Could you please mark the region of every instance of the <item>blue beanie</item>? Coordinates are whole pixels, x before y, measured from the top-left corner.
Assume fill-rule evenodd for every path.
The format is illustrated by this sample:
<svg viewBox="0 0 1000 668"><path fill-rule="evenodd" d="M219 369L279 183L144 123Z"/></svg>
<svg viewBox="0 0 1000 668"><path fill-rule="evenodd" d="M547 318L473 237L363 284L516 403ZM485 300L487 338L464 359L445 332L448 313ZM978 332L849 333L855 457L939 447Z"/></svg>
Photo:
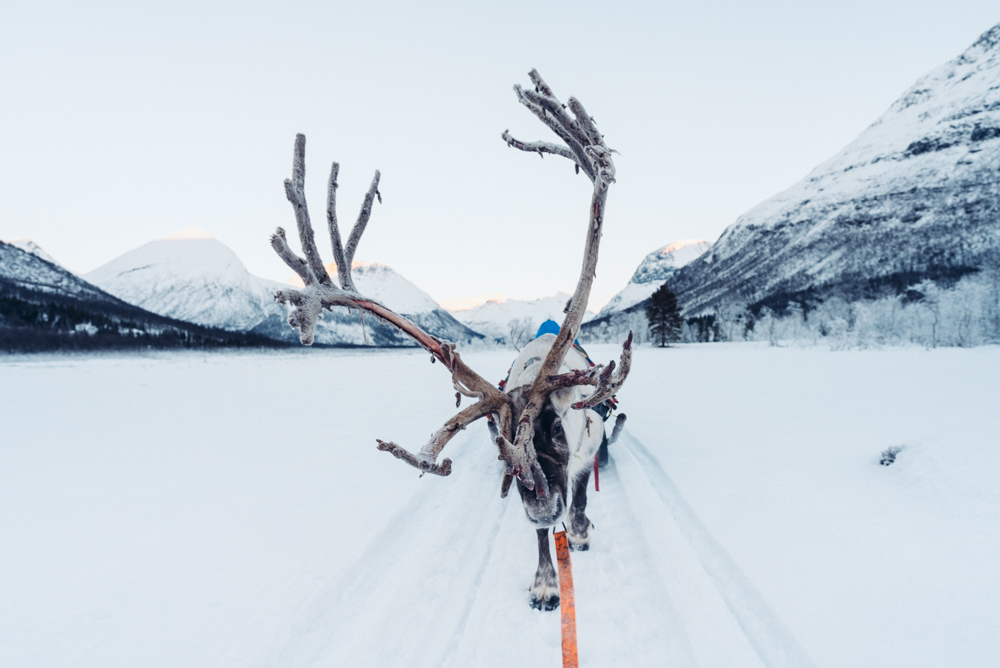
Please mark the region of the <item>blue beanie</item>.
<svg viewBox="0 0 1000 668"><path fill-rule="evenodd" d="M557 335L560 331L560 325L551 319L548 319L540 325L535 338L537 338L545 334L553 334Z"/></svg>

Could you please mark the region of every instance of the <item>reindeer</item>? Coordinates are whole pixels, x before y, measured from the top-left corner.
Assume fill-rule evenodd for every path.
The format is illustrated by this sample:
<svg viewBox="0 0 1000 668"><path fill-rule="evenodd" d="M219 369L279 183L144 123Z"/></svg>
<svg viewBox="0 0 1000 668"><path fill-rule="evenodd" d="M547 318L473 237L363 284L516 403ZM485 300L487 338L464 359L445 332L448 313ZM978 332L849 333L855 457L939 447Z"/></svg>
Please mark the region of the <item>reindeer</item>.
<svg viewBox="0 0 1000 668"><path fill-rule="evenodd" d="M343 306L366 313L398 328L450 371L459 408L463 396L476 400L439 428L416 454L393 442L377 440L378 447L425 473L448 476L452 469L451 459L438 460L438 455L456 433L480 418L491 416L491 432L504 468L500 492L504 499L515 479L528 520L538 528L539 564L528 596L532 607L551 611L559 605L558 583L549 552L549 528L565 522L570 545L583 551L589 547L591 523L585 513L590 466L603 435L603 421L591 408L610 398L623 384L631 366L632 334L625 341L620 361L592 367L581 363L571 348L580 329L594 279L608 187L616 181L612 153L581 103L572 96L562 105L535 69L529 72L534 90L515 85L516 98L560 138L563 144L519 141L505 131L501 135L507 145L524 151L566 157L593 182L593 189L582 270L558 335L544 335L523 348L503 392L466 365L452 343L437 338L404 317L359 292L351 276L352 261L379 192L380 174L377 169L345 247L335 213L339 165L334 161L328 183L327 217L339 285L334 284L319 255L304 193L305 136L296 135L292 178L285 181L286 196L293 206L304 257L298 256L288 245L285 231L279 227L271 239L272 248L304 282L304 289L279 289L274 299L292 307L288 320L306 346L313 343L316 325L324 309ZM619 416L612 439L621 429L624 416Z"/></svg>

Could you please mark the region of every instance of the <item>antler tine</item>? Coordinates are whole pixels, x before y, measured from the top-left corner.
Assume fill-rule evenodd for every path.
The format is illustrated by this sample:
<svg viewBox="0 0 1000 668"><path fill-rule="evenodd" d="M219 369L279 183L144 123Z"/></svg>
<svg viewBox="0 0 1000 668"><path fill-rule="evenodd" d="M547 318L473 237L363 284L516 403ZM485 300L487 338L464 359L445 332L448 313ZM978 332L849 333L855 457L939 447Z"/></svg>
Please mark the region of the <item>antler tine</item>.
<svg viewBox="0 0 1000 668"><path fill-rule="evenodd" d="M342 288L349 291L356 292L356 288L354 284L351 271L352 263L346 260L336 213L336 192L338 187L337 178L339 174L339 166L338 162L333 162L328 182L327 209L328 230L330 235L334 258L338 273L338 279Z"/></svg>
<svg viewBox="0 0 1000 668"><path fill-rule="evenodd" d="M321 259L315 241L304 193L305 159L305 137L302 133L296 135L293 163L293 178L285 181L286 196L293 206L303 251L314 278L324 285L333 285Z"/></svg>
<svg viewBox="0 0 1000 668"><path fill-rule="evenodd" d="M576 141L585 146L594 142L593 137L588 134L581 125L566 112L566 106L555 96L550 87L546 84L537 71L532 69L529 75L536 87L534 92L525 90L524 94L537 105L541 107L554 116L557 121L566 131L571 133Z"/></svg>
<svg viewBox="0 0 1000 668"><path fill-rule="evenodd" d="M584 400L573 404L574 409L590 408L601 403L617 393L627 377L631 368L633 336L631 330L623 346L623 351L618 364L613 360L606 365L599 365L586 369L579 369L566 373L548 377L546 385L546 390L550 391L577 386L597 386L595 392Z"/></svg>
<svg viewBox="0 0 1000 668"><path fill-rule="evenodd" d="M601 135L597 129L592 117L588 114L581 103L576 98L571 96L568 100L568 106L575 116L578 124L582 131L586 133L592 144L599 144L603 143Z"/></svg>
<svg viewBox="0 0 1000 668"><path fill-rule="evenodd" d="M362 207L357 220L353 228L345 250L346 260L349 266L353 263L354 256L359 242L362 235L365 230L371 214L375 197L377 196L381 204L381 195L378 190L378 186L380 179L380 172L376 170L370 187L363 201Z"/></svg>
<svg viewBox="0 0 1000 668"><path fill-rule="evenodd" d="M302 279L304 284L308 286L316 282L315 277L308 263L296 254L288 245L285 230L279 226L271 237L271 243L272 247L283 261Z"/></svg>
<svg viewBox="0 0 1000 668"><path fill-rule="evenodd" d="M564 146L541 141L535 142L523 142L510 135L509 130L505 130L501 135L505 142L510 146L526 152L537 152L542 158L547 153L562 156L576 163L576 158L572 151Z"/></svg>
<svg viewBox="0 0 1000 668"><path fill-rule="evenodd" d="M536 68L532 68L529 72L528 75L532 82L540 94L550 97L555 97L551 89L542 78Z"/></svg>
<svg viewBox="0 0 1000 668"><path fill-rule="evenodd" d="M623 346L623 349L617 369L614 360L599 374L599 380L597 390L583 401L573 404L574 409L590 408L599 404L612 397L623 385L630 371L632 358L632 346L633 336L631 330Z"/></svg>
<svg viewBox="0 0 1000 668"><path fill-rule="evenodd" d="M532 91L525 90L516 84L514 88L518 96L519 101L547 126L560 137L574 156L574 160L590 179L594 181L594 170L590 160L585 151L586 144L581 142L582 138L578 130L565 126L560 118L549 113L543 105L541 97Z"/></svg>
<svg viewBox="0 0 1000 668"><path fill-rule="evenodd" d="M453 436L473 422L492 412L495 408L488 402L482 401L468 407L451 418L436 432L431 437L427 444L415 455L395 443L382 441L377 439L379 450L389 452L398 458L423 471L437 475L446 476L451 473L451 460L446 458L437 464L437 457Z"/></svg>

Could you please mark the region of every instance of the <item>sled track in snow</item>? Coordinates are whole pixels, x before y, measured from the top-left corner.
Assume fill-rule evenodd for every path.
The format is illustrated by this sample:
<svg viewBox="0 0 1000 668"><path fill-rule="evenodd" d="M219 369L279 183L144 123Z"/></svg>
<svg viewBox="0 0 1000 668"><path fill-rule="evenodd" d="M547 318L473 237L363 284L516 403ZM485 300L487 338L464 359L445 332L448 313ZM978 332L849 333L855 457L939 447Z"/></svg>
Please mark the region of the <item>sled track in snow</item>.
<svg viewBox="0 0 1000 668"><path fill-rule="evenodd" d="M455 450L455 474L444 480L430 480L372 538L353 567L320 585L297 603L298 614L280 632L278 644L257 663L263 666L496 666L561 666L559 614L529 609L526 592L537 562L535 537L515 493L505 500L499 499L500 465L482 453L490 444L479 434L470 434ZM722 547L712 538L660 464L645 447L625 431L602 478L602 492L590 494L588 514L596 525L590 552L573 554L581 666L811 666L812 662Z"/></svg>
<svg viewBox="0 0 1000 668"><path fill-rule="evenodd" d="M729 611L754 649L763 664L770 667L813 666L812 661L742 571L709 533L658 461L641 442L625 432L621 441L669 513L727 606Z"/></svg>

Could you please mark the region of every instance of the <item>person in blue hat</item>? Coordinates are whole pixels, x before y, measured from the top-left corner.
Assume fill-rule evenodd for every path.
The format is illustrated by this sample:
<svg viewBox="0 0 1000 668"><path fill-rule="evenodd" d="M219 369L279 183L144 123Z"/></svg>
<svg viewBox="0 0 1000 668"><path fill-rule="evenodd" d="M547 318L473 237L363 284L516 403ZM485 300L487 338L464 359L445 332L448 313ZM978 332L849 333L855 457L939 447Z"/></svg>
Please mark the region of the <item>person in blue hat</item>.
<svg viewBox="0 0 1000 668"><path fill-rule="evenodd" d="M551 319L546 319L539 327L534 338L538 338L543 335L551 333L557 336L560 331L560 325Z"/></svg>

